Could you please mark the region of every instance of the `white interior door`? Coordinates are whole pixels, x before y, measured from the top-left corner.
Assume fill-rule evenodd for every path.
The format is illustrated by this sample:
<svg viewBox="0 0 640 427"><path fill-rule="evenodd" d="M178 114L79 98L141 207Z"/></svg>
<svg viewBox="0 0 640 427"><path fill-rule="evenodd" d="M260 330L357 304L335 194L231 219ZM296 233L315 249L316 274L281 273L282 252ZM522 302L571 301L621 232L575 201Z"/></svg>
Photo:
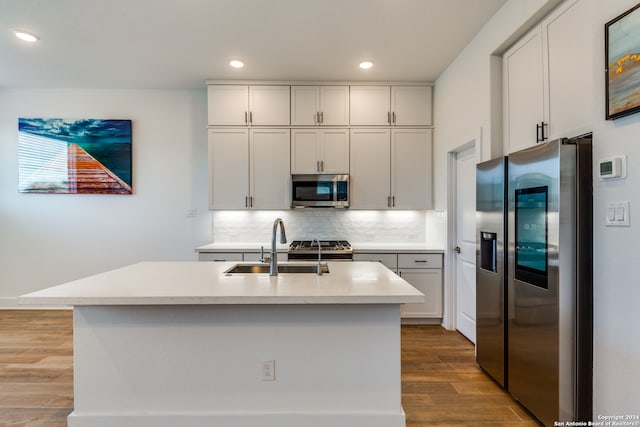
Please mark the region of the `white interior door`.
<svg viewBox="0 0 640 427"><path fill-rule="evenodd" d="M456 300L456 328L471 341L475 343L476 339L476 297L475 274L475 254L476 248L475 227L475 212L476 208L475 191L475 180L476 164L475 147L473 146L457 153L456 160L456 209L456 239L459 252L455 254Z"/></svg>

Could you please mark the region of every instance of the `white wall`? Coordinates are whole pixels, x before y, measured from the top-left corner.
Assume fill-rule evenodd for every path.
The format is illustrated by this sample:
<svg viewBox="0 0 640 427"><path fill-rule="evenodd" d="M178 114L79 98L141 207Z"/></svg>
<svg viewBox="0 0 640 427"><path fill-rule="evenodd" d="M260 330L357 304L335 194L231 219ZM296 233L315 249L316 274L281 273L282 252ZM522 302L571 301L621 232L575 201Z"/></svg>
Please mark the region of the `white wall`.
<svg viewBox="0 0 640 427"><path fill-rule="evenodd" d="M18 295L143 260L196 260L194 248L211 240L211 215L207 207L206 91L138 90L46 90L0 89L0 306L11 306ZM17 121L18 117L104 118L131 119L133 128L133 195L86 195L18 194L18 164ZM197 208L198 215L194 218L185 217L187 208Z"/></svg>
<svg viewBox="0 0 640 427"><path fill-rule="evenodd" d="M640 324L640 284L635 267L640 247L640 228L634 225L640 217L637 208L640 204L640 174L636 174L634 168L640 166L640 114L614 121L604 121L604 23L635 5L638 0L581 0L593 2L593 36L583 42L593 45L594 70L575 70L592 74L595 97L593 103L594 160L625 153L629 159L629 174L626 180L614 182L594 181L594 345L594 416L602 415L639 414L640 346L637 329ZM446 177L447 152L457 147L482 130L483 142L483 160L500 155L502 143L499 120L495 120L495 91L491 93L492 82L495 90L495 75L491 74L491 55L496 52L500 53L555 3L538 0L509 0L436 82L435 90L434 183L436 209L446 209L448 191ZM631 228L608 228L604 226L605 205L607 201L631 200Z"/></svg>

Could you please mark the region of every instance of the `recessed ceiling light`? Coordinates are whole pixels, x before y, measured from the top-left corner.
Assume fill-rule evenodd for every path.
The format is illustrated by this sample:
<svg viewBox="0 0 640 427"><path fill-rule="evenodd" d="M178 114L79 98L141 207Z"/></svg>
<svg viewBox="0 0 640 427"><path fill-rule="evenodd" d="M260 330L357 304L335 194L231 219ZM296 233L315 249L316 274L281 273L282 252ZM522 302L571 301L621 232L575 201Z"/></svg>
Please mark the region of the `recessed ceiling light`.
<svg viewBox="0 0 640 427"><path fill-rule="evenodd" d="M229 60L229 65L235 68L243 68L245 64L244 63L243 61L239 60L231 60L230 62Z"/></svg>
<svg viewBox="0 0 640 427"><path fill-rule="evenodd" d="M17 30L13 33L15 33L16 37L24 41L31 42L35 42L39 40L39 37L31 33L19 30Z"/></svg>
<svg viewBox="0 0 640 427"><path fill-rule="evenodd" d="M359 66L360 68L365 70L370 69L373 67L373 62L369 61L364 61L359 64Z"/></svg>

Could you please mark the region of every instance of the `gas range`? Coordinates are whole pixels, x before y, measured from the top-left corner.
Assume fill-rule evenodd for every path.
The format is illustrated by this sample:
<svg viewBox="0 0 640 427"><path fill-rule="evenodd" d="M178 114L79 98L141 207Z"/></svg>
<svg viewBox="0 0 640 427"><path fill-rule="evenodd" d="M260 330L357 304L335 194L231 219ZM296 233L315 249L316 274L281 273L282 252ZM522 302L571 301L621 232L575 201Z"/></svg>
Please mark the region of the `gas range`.
<svg viewBox="0 0 640 427"><path fill-rule="evenodd" d="M345 240L320 240L321 260L344 260L351 261L353 258L353 252L350 243ZM318 256L318 242L314 240L293 240L289 246L288 255L289 260L317 260Z"/></svg>

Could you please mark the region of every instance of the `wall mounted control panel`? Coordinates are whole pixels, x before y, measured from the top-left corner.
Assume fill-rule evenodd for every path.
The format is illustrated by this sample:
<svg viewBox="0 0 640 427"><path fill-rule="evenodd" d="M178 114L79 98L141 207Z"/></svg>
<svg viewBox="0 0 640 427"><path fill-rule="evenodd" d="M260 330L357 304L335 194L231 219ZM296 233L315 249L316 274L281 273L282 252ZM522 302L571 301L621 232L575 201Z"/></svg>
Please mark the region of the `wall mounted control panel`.
<svg viewBox="0 0 640 427"><path fill-rule="evenodd" d="M616 202L609 202L607 206L606 219L606 226L630 226L629 216L630 214L630 201L618 201Z"/></svg>
<svg viewBox="0 0 640 427"><path fill-rule="evenodd" d="M617 179L621 179L626 178L626 156L616 156L608 158L602 159L599 162L599 168L598 175L601 180Z"/></svg>

